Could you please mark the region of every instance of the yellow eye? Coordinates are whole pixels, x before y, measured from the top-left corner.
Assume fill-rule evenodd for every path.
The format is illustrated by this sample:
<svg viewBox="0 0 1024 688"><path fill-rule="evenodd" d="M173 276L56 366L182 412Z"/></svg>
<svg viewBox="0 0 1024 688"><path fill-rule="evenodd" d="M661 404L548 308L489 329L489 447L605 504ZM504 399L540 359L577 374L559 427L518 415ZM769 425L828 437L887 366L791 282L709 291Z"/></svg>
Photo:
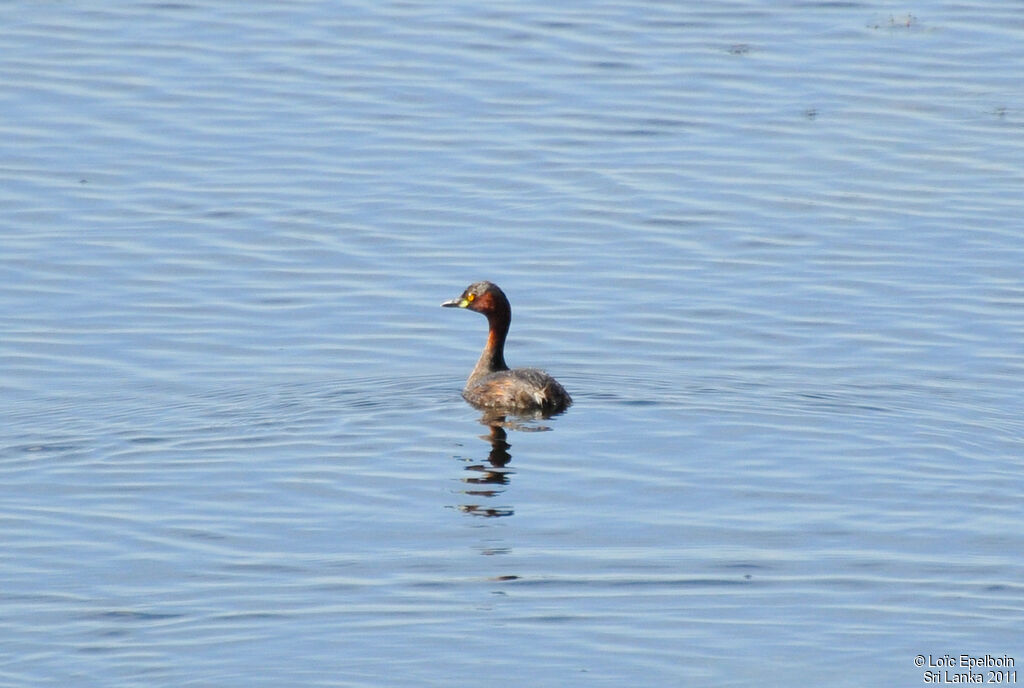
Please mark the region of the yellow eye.
<svg viewBox="0 0 1024 688"><path fill-rule="evenodd" d="M475 294L470 293L468 294L467 294L465 298L467 302L472 302L476 299Z"/></svg>

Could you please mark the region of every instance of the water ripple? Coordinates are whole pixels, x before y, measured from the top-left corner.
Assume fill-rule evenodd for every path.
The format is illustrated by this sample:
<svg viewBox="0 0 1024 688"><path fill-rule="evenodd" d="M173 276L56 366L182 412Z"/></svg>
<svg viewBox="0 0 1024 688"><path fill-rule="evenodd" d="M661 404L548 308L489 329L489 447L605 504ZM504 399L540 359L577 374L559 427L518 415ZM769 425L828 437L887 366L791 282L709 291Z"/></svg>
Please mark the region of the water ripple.
<svg viewBox="0 0 1024 688"><path fill-rule="evenodd" d="M488 677L519 676L532 685L701 683L790 685L828 674L836 685L912 682L908 659L921 652L1011 652L1020 627L1022 444L1019 391L1024 369L1021 94L1020 7L991 1L890 10L862 2L663 4L605 0L585 6L381 3L230 4L198 1L0 5L0 134L0 331L0 468L5 555L0 571L7 655L0 683L91 685L448 685L480 681L479 638L503 638L487 661ZM516 310L506 353L509 364L547 367L574 395L574 408L549 422L486 427L458 393L485 340L485 320L441 311L436 305L478 278L501 283Z"/></svg>

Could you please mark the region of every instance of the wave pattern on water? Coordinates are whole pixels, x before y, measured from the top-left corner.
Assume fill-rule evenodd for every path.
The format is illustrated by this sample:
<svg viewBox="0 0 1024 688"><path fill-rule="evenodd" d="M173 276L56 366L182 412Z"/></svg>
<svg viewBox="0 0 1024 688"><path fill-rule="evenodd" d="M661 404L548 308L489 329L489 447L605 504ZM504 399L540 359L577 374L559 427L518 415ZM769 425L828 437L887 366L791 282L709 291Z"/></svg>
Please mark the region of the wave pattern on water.
<svg viewBox="0 0 1024 688"><path fill-rule="evenodd" d="M0 518L5 534L0 593L5 636L0 685L452 685L514 675L534 686L658 684L791 685L828 675L832 685L914 684L913 655L951 651L1012 652L1021 621L1024 331L1021 7L978 1L899 10L864 2L656 3L614 0L578 5L377 2L222 3L198 1L0 5L0 404ZM501 283L514 307L508 362L549 368L577 400L569 413L547 421L486 427L458 395L486 337L483 318L454 318L437 306L477 278ZM489 637L486 665L472 648Z"/></svg>

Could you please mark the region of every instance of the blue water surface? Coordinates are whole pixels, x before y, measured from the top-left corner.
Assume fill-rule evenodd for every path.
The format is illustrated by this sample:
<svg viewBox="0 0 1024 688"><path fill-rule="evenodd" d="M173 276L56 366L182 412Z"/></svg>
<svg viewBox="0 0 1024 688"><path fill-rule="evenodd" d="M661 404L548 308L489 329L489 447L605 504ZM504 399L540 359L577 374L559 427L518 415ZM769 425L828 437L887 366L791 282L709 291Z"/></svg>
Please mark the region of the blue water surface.
<svg viewBox="0 0 1024 688"><path fill-rule="evenodd" d="M926 670L914 658L988 654L1024 662L1024 270L1024 6L1002 2L934 3L906 8L874 2L555 3L197 2L13 2L0 6L0 431L0 686L787 686L922 685ZM549 369L576 399L566 415L490 428L458 395L486 335L482 317L437 307L479 278L501 284L515 310L506 359Z"/></svg>

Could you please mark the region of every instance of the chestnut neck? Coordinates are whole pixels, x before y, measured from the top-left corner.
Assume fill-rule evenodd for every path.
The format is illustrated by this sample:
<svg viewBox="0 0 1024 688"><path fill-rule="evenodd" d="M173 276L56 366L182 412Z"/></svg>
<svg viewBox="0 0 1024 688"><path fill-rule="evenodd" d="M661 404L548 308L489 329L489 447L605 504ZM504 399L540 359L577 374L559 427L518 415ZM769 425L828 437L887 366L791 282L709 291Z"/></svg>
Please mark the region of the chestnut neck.
<svg viewBox="0 0 1024 688"><path fill-rule="evenodd" d="M511 309L506 299L495 299L492 307L485 314L488 320L489 330L487 341L482 353L468 380L467 385L488 374L509 369L504 359L503 350L510 324L511 316Z"/></svg>

